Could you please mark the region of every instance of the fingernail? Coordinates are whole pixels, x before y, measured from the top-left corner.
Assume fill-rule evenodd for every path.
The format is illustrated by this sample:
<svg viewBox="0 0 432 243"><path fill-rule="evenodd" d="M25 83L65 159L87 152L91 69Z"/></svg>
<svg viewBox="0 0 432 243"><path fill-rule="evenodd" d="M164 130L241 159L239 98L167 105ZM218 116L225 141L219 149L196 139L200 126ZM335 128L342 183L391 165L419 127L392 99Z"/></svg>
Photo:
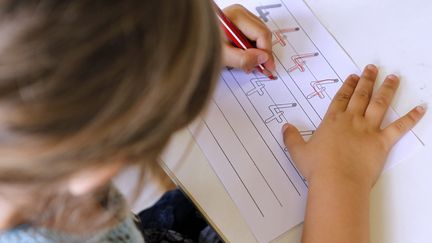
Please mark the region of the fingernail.
<svg viewBox="0 0 432 243"><path fill-rule="evenodd" d="M282 129L283 134L286 130L290 125L291 124L288 123L284 124L282 128Z"/></svg>
<svg viewBox="0 0 432 243"><path fill-rule="evenodd" d="M389 75L388 74L387 78L392 81L396 82L399 81L399 77L393 74Z"/></svg>
<svg viewBox="0 0 432 243"><path fill-rule="evenodd" d="M268 61L269 58L267 54L262 54L258 56L257 60L259 64L262 64Z"/></svg>
<svg viewBox="0 0 432 243"><path fill-rule="evenodd" d="M425 102L424 104L422 104L416 107L416 110L421 113L422 113L422 114L426 112L428 108L428 106Z"/></svg>
<svg viewBox="0 0 432 243"><path fill-rule="evenodd" d="M368 65L367 65L366 69L373 72L377 72L378 70L378 69L375 65L371 64L370 64Z"/></svg>
<svg viewBox="0 0 432 243"><path fill-rule="evenodd" d="M359 75L355 74L351 74L349 78L352 79L360 79Z"/></svg>

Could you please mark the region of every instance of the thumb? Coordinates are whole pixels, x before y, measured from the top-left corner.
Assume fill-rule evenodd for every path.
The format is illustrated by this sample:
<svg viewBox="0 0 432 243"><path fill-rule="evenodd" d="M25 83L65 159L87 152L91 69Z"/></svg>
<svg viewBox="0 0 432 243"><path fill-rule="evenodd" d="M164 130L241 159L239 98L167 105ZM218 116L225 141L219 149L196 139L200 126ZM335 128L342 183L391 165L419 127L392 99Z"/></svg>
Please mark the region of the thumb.
<svg viewBox="0 0 432 243"><path fill-rule="evenodd" d="M225 45L224 48L223 60L225 65L235 68L239 68L246 72L251 72L260 64L264 64L270 59L270 55L265 51L258 49L253 49L253 48L245 50L228 45Z"/></svg>
<svg viewBox="0 0 432 243"><path fill-rule="evenodd" d="M296 127L288 123L286 123L283 127L282 129L283 133L283 137L284 143L286 146L290 155L293 155L297 149L304 145L305 145L305 141Z"/></svg>

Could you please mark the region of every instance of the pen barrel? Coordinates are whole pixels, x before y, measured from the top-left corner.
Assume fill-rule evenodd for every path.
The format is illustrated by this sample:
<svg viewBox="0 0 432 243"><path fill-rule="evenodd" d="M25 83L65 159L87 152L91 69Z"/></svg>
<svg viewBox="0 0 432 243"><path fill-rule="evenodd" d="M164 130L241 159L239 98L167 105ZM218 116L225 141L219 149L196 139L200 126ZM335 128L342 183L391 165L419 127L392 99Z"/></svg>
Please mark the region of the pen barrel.
<svg viewBox="0 0 432 243"><path fill-rule="evenodd" d="M219 21L220 21L221 26L225 33L228 39L237 47L245 50L251 48L255 48L251 43L251 41L234 25L218 6L214 3L214 7Z"/></svg>

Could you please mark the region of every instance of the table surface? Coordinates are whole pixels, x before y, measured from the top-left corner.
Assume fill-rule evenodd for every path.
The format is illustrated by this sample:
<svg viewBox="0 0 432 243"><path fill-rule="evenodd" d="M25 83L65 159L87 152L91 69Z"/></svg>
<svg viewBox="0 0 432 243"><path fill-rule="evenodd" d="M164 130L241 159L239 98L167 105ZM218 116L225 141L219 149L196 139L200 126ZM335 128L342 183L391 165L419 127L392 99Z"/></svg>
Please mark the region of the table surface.
<svg viewBox="0 0 432 243"><path fill-rule="evenodd" d="M432 103L432 84L429 80L432 75L432 46L432 35L429 25L432 21L432 1L424 0L399 1L389 0L375 1L371 0L305 0L318 17L360 67L372 62L380 66L383 75L393 71L402 77L402 85L393 106L400 115L419 103ZM430 223L432 219L432 162L428 155L432 152L432 135L430 127L432 120L431 111L414 130L426 144L425 148L411 158L384 173L372 191L371 208L371 242L382 243L404 243L408 242L425 243L432 242ZM205 158L196 144L190 144L191 138L189 132L181 131L174 138L163 158L164 162L174 178L194 200L206 215L223 234L229 242L255 242L254 237L239 212ZM300 242L302 227L301 224L274 241L276 242Z"/></svg>

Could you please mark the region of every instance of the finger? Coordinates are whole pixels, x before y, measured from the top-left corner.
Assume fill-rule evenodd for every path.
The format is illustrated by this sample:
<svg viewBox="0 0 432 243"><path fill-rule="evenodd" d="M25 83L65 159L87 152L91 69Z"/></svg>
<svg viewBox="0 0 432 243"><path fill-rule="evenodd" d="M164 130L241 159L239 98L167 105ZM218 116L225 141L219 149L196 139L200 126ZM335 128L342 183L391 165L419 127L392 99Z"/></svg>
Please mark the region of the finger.
<svg viewBox="0 0 432 243"><path fill-rule="evenodd" d="M331 113L345 111L357 85L360 78L358 75L352 74L347 78L342 86L336 94L331 103L329 107L328 112Z"/></svg>
<svg viewBox="0 0 432 243"><path fill-rule="evenodd" d="M239 24L239 29L244 32L247 37L252 40L256 42L256 46L258 49L266 51L269 55L269 59L263 64L267 69L271 71L275 71L275 62L272 50L273 46L272 41L272 32L268 29L266 25L260 21L256 20L252 17L250 17L251 23L252 24L252 20L255 24L255 28L252 27L248 28L247 23Z"/></svg>
<svg viewBox="0 0 432 243"><path fill-rule="evenodd" d="M268 61L269 57L268 53L264 51L257 49L249 49L245 50L234 47L226 43L223 48L224 56L223 54L224 59L223 62L228 66L241 69L248 73L253 71L259 64L262 64Z"/></svg>
<svg viewBox="0 0 432 243"><path fill-rule="evenodd" d="M264 67L270 71L273 72L276 70L276 66L275 61L273 54L272 53L269 57L268 61L264 63Z"/></svg>
<svg viewBox="0 0 432 243"><path fill-rule="evenodd" d="M263 63L265 67L271 71L275 71L275 65L274 58L272 54L272 33L265 24L254 15L241 5L233 5L223 10L226 14L231 20L246 36L249 40L256 42L256 48L266 51L269 55L269 59L264 63Z"/></svg>
<svg viewBox="0 0 432 243"><path fill-rule="evenodd" d="M364 70L362 74L358 84L350 101L346 110L354 114L363 115L370 101L373 90L374 85L378 74L378 70L376 66L372 65L368 65Z"/></svg>
<svg viewBox="0 0 432 243"><path fill-rule="evenodd" d="M379 89L377 93L373 96L367 109L365 114L366 118L370 121L372 125L379 127L381 124L390 105L399 86L399 78L394 75L389 75Z"/></svg>
<svg viewBox="0 0 432 243"><path fill-rule="evenodd" d="M283 137L284 143L286 146L290 155L293 155L298 148L304 145L305 145L305 141L296 127L288 123L283 126Z"/></svg>
<svg viewBox="0 0 432 243"><path fill-rule="evenodd" d="M266 25L264 21L259 17L246 9L247 10L246 13L250 15L248 16L252 16L250 17L257 21L257 23L262 23L260 24Z"/></svg>
<svg viewBox="0 0 432 243"><path fill-rule="evenodd" d="M272 49L272 33L265 24L241 5L233 5L228 8L224 9L225 14L229 17L232 22L252 41L256 41L257 47L269 51Z"/></svg>
<svg viewBox="0 0 432 243"><path fill-rule="evenodd" d="M391 124L386 128L383 130L383 134L387 142L390 146L391 147L418 123L424 115L426 111L426 107L424 106L418 106L412 110L404 116L399 119Z"/></svg>
<svg viewBox="0 0 432 243"><path fill-rule="evenodd" d="M273 49L273 41L272 43L273 34L268 28L262 20L253 14L248 11L247 12L247 13L251 19L251 20L255 22L256 26L260 26L264 29L259 33L258 34L259 36L255 38L256 37L249 37L247 33L248 38L252 38L252 40L256 41L256 47L259 49L267 51L270 55L268 61L264 63L264 66L269 70L273 72L276 68L275 64L275 60L273 54L272 47Z"/></svg>

